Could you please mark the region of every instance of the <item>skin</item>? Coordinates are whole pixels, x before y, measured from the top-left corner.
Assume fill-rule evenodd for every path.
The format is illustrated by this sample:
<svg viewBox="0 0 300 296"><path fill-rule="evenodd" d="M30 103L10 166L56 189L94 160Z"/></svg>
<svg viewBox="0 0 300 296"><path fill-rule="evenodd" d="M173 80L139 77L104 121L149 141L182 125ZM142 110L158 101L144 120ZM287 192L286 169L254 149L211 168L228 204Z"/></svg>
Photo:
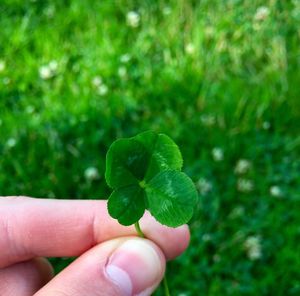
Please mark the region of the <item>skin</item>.
<svg viewBox="0 0 300 296"><path fill-rule="evenodd" d="M126 227L122 226L108 215L106 201L86 200L60 200L38 199L26 197L0 197L0 296L7 296L17 295L22 296L54 296L133 295L145 296L151 294L159 284L164 275L166 260L172 259L179 255L187 248L189 241L189 231L186 225L175 229L163 226L157 222L146 212L140 223L147 239L138 238L134 226ZM76 255L77 259L58 275L54 276L52 267L45 257L72 257Z"/></svg>

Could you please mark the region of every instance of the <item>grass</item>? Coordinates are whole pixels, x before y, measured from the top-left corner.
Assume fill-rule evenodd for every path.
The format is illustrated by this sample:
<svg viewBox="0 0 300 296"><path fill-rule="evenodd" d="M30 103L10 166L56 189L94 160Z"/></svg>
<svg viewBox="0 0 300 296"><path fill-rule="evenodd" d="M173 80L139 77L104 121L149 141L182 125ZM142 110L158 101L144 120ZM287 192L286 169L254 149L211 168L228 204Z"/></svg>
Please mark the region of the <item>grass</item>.
<svg viewBox="0 0 300 296"><path fill-rule="evenodd" d="M172 295L299 295L300 291L300 215L300 184L299 180L300 160L299 47L300 7L298 1L244 1L240 0L166 1L37 1L3 0L0 5L0 130L0 181L1 195L24 195L54 198L106 198L109 193L104 178L106 152L112 141L119 137L133 135L144 130L152 129L169 134L180 145L185 161L185 170L197 184L201 201L191 225L192 239L190 247L184 255L169 265L168 274ZM127 24L126 17L129 11L137 11L141 20L135 28ZM246 159L248 166L244 173L235 168L240 159ZM54 260L57 271L65 264L63 260Z"/></svg>

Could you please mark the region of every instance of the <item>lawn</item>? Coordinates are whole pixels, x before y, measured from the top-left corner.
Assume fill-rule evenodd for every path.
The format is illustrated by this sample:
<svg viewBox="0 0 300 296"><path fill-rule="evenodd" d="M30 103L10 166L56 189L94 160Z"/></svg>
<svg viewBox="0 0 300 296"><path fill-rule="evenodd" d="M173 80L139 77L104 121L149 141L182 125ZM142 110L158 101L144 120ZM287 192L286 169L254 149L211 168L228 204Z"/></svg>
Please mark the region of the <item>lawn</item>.
<svg viewBox="0 0 300 296"><path fill-rule="evenodd" d="M105 198L111 193L104 180L105 158L108 147L116 138L131 136L146 130L154 130L168 134L179 144L184 158L184 171L194 180L199 192L200 202L190 226L192 234L191 244L186 253L169 265L168 274L172 295L184 296L205 295L300 295L300 90L299 51L300 1L252 0L208 0L80 1L2 0L0 4L0 195L26 195L38 197L84 199ZM66 264L65 260L54 261L57 271Z"/></svg>

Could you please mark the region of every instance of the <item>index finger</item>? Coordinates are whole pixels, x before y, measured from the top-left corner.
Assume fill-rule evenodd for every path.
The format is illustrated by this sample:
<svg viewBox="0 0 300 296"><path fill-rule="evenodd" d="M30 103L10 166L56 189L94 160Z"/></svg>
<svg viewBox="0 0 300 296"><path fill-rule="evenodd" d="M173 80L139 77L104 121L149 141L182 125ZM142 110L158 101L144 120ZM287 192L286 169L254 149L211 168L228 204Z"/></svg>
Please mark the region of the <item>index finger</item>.
<svg viewBox="0 0 300 296"><path fill-rule="evenodd" d="M116 220L111 218L107 211L107 202L102 200L62 200L40 199L25 197L0 197L0 268L5 267L14 263L41 256L50 257L59 257L78 256L98 243L118 237L125 236L137 235L134 226L127 227L120 225ZM141 227L147 238L155 242L162 250L168 259L174 258L184 251L188 245L189 241L189 233L187 225L175 229L163 226L157 222L147 212L141 220Z"/></svg>

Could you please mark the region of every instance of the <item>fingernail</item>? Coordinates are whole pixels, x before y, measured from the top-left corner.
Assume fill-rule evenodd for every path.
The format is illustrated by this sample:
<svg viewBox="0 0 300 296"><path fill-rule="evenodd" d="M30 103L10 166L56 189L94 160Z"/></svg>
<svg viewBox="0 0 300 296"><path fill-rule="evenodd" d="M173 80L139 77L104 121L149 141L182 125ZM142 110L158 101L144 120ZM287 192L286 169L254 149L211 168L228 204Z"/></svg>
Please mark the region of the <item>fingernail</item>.
<svg viewBox="0 0 300 296"><path fill-rule="evenodd" d="M149 241L141 239L130 239L117 248L110 258L106 267L106 273L108 277L113 283L117 285L124 295L129 296L134 295L138 296L139 295L150 295L159 283L164 273L164 260L163 256L157 247Z"/></svg>
<svg viewBox="0 0 300 296"><path fill-rule="evenodd" d="M106 273L111 280L118 286L125 296L129 295L128 296L132 295L132 283L130 278L127 272L123 270L115 265L109 264L106 268Z"/></svg>

